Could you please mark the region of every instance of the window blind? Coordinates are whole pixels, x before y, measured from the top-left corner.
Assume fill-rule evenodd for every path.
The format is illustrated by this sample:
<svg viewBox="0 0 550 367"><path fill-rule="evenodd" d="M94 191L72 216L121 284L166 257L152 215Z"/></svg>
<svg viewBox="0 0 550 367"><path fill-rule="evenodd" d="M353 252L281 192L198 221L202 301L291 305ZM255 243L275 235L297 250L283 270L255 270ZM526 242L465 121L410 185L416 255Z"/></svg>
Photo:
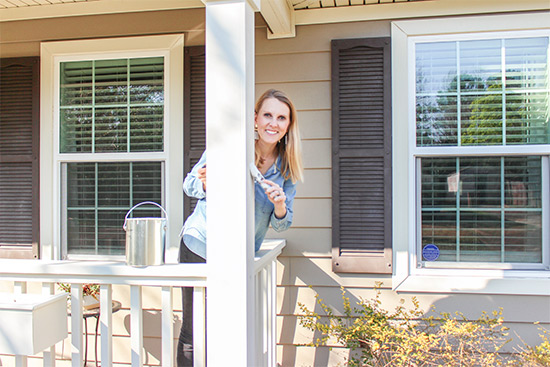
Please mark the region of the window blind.
<svg viewBox="0 0 550 367"><path fill-rule="evenodd" d="M129 152L163 151L164 105L164 57L149 58L63 62L60 66L60 153Z"/></svg>
<svg viewBox="0 0 550 367"><path fill-rule="evenodd" d="M525 156L521 157L471 157L421 158L421 198L422 246L435 243L442 253L436 261L475 262L485 262L542 263L542 158L538 156Z"/></svg>
<svg viewBox="0 0 550 367"><path fill-rule="evenodd" d="M549 41L548 37L501 39L422 43L416 44L416 104L417 146L450 146L550 144L548 97L550 89L548 82L548 59Z"/></svg>
<svg viewBox="0 0 550 367"><path fill-rule="evenodd" d="M143 201L153 201L162 204L163 176L163 162L117 162L113 163L95 162L84 163L65 163L66 180L67 246L68 254L103 255L123 255L125 251L125 233L123 227L124 217L131 207ZM153 206L144 206L136 208L129 217L161 217L160 209Z"/></svg>

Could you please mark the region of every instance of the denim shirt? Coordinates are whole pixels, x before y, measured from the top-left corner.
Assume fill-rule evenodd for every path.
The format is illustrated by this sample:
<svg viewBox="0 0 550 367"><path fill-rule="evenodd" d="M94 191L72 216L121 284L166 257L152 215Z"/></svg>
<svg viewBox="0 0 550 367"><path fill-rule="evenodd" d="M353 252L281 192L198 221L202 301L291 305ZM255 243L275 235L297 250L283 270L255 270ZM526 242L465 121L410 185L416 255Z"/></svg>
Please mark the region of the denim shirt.
<svg viewBox="0 0 550 367"><path fill-rule="evenodd" d="M269 201L265 192L258 183L255 183L255 251L258 251L265 237L267 231L270 223L275 231L280 232L289 228L292 222L293 216L293 203L296 191L296 185L289 179L284 179L280 169L280 158L270 167L264 176L266 179L276 183L283 189L286 197L286 215L282 218L277 218L274 213L274 205ZM204 152L200 160L187 175L183 183L183 189L187 196L199 199L193 212L187 219L181 231L185 245L192 251L201 257L206 258L206 194L203 188L202 182L198 178L198 170L206 164L206 152Z"/></svg>

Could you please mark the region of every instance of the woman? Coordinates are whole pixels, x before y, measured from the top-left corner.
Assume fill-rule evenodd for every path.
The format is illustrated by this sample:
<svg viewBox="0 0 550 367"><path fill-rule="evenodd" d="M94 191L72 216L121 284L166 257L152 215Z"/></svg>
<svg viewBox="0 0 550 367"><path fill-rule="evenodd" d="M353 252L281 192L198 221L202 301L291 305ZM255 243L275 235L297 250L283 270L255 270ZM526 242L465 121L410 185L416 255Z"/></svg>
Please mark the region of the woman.
<svg viewBox="0 0 550 367"><path fill-rule="evenodd" d="M255 251L259 250L269 226L279 232L290 228L293 216L293 204L296 182L303 179L303 170L301 158L299 130L294 106L288 97L281 91L270 89L259 98L255 107L255 164L266 179L268 186L265 190L255 182ZM183 186L186 195L199 199L194 211L186 221L182 230L183 243L180 247L180 262L204 262L206 257L206 151L185 179ZM182 288L183 322L178 345L178 366L192 365L192 288Z"/></svg>

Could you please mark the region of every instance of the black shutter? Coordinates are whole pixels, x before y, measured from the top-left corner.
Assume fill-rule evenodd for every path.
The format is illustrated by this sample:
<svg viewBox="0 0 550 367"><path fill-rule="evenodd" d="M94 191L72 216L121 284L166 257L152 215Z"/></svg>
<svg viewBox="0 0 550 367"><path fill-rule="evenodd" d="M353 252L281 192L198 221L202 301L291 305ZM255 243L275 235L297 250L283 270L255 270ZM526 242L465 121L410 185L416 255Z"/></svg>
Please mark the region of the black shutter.
<svg viewBox="0 0 550 367"><path fill-rule="evenodd" d="M0 60L0 257L9 258L38 258L39 220L39 192L38 188L39 178L39 57L30 57L28 58L13 58Z"/></svg>
<svg viewBox="0 0 550 367"><path fill-rule="evenodd" d="M391 87L390 38L371 38L367 39L332 40L332 138L333 154L332 162L333 184L333 236L332 241L333 251L333 271L338 272L369 273L392 273L391 224Z"/></svg>
<svg viewBox="0 0 550 367"><path fill-rule="evenodd" d="M184 81L185 85L184 100L184 173L186 175L199 160L206 147L205 118L205 50L204 46L185 47L184 72ZM197 199L185 197L184 204L184 214L185 218L190 215L196 205Z"/></svg>

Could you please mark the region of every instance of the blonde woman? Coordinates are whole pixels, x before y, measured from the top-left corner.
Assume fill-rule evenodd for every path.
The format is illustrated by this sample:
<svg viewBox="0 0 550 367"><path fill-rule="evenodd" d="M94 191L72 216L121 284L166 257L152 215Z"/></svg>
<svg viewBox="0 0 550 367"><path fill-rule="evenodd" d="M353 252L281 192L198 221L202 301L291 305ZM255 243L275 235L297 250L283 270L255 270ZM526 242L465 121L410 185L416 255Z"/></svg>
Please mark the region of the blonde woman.
<svg viewBox="0 0 550 367"><path fill-rule="evenodd" d="M275 231L284 231L290 227L293 217L293 205L297 181L303 179L303 170L300 145L300 137L295 107L289 98L281 91L269 89L258 100L255 107L255 164L265 178L268 187L264 189L256 182L255 187L255 251L259 250L270 224ZM193 212L186 221L182 230L182 243L180 247L180 262L204 262L206 257L206 151L201 158L184 180L183 189L188 196L200 199ZM178 349L178 366L192 365L192 288L184 288L182 293L184 314Z"/></svg>

